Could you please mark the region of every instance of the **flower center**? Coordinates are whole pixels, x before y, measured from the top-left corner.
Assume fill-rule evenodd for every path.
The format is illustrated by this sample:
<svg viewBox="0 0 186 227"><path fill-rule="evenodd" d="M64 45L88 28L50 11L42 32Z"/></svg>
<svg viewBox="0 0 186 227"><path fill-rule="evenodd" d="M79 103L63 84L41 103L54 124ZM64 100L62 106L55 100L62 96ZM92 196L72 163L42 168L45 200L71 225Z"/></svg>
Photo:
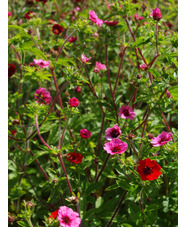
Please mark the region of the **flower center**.
<svg viewBox="0 0 186 227"><path fill-rule="evenodd" d="M115 146L112 150L112 152L117 152L121 150L120 146Z"/></svg>
<svg viewBox="0 0 186 227"><path fill-rule="evenodd" d="M113 138L117 138L119 136L119 132L115 129L113 129L111 133L111 135Z"/></svg>
<svg viewBox="0 0 186 227"><path fill-rule="evenodd" d="M69 224L70 222L70 220L68 216L64 216L63 218L62 216L62 219L65 224Z"/></svg>
<svg viewBox="0 0 186 227"><path fill-rule="evenodd" d="M150 168L146 166L143 171L145 175L148 175L152 173L152 168Z"/></svg>
<svg viewBox="0 0 186 227"><path fill-rule="evenodd" d="M125 116L129 116L130 115L128 110L126 108L123 112L123 113Z"/></svg>
<svg viewBox="0 0 186 227"><path fill-rule="evenodd" d="M168 139L164 137L162 138L161 138L160 142L168 141L166 140Z"/></svg>

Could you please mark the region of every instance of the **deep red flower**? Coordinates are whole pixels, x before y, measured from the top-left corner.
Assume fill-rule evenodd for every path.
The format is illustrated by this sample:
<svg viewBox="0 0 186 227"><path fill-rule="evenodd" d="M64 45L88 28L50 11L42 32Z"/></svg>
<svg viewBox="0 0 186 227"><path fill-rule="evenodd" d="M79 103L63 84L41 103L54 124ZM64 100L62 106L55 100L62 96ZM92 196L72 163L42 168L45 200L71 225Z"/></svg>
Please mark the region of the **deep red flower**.
<svg viewBox="0 0 186 227"><path fill-rule="evenodd" d="M120 22L118 21L106 21L108 20L104 21L105 24L109 26L114 26L118 24Z"/></svg>
<svg viewBox="0 0 186 227"><path fill-rule="evenodd" d="M8 64L8 78L10 78L14 73L15 75L16 70L16 66L13 64Z"/></svg>
<svg viewBox="0 0 186 227"><path fill-rule="evenodd" d="M161 166L154 160L152 160L148 158L144 160L140 160L139 163L139 165L137 167L137 171L139 174L142 180L147 180L151 181L156 179L160 176L161 172L161 170L160 172Z"/></svg>
<svg viewBox="0 0 186 227"><path fill-rule="evenodd" d="M56 35L58 35L64 31L62 30L64 30L62 26L58 24L54 24L52 28L52 32Z"/></svg>
<svg viewBox="0 0 186 227"><path fill-rule="evenodd" d="M26 13L24 17L29 20L36 15L33 11L30 11Z"/></svg>
<svg viewBox="0 0 186 227"><path fill-rule="evenodd" d="M44 4L48 1L46 0L36 0L36 2L42 2Z"/></svg>
<svg viewBox="0 0 186 227"><path fill-rule="evenodd" d="M51 214L49 217L49 218L53 218L56 219L58 215L58 209L53 212Z"/></svg>
<svg viewBox="0 0 186 227"><path fill-rule="evenodd" d="M81 137L85 139L87 139L91 136L91 132L86 129L81 129L80 132Z"/></svg>
<svg viewBox="0 0 186 227"><path fill-rule="evenodd" d="M70 152L67 156L68 160L72 162L77 164L82 162L83 156L82 157L80 153L78 153Z"/></svg>

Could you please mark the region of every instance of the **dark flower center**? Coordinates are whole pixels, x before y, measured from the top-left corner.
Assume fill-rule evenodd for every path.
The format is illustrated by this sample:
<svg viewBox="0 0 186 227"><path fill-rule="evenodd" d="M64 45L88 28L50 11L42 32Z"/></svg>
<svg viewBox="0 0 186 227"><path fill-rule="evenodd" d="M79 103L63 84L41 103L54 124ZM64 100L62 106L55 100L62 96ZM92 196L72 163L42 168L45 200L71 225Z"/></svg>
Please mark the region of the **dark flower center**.
<svg viewBox="0 0 186 227"><path fill-rule="evenodd" d="M72 156L72 160L76 160L77 158L74 156Z"/></svg>
<svg viewBox="0 0 186 227"><path fill-rule="evenodd" d="M126 108L124 111L123 109L123 113L125 116L129 116L130 115L128 110Z"/></svg>
<svg viewBox="0 0 186 227"><path fill-rule="evenodd" d="M68 216L64 216L63 218L62 216L62 219L65 224L69 224L70 222L70 220Z"/></svg>
<svg viewBox="0 0 186 227"><path fill-rule="evenodd" d="M121 150L120 146L115 146L112 150L112 152L117 152Z"/></svg>
<svg viewBox="0 0 186 227"><path fill-rule="evenodd" d="M161 138L160 142L168 141L166 140L168 139L164 137L162 138Z"/></svg>
<svg viewBox="0 0 186 227"><path fill-rule="evenodd" d="M148 175L152 173L152 168L146 166L143 171L145 175Z"/></svg>
<svg viewBox="0 0 186 227"><path fill-rule="evenodd" d="M119 135L119 134L118 130L114 129L113 129L111 133L111 135L113 138L117 138Z"/></svg>

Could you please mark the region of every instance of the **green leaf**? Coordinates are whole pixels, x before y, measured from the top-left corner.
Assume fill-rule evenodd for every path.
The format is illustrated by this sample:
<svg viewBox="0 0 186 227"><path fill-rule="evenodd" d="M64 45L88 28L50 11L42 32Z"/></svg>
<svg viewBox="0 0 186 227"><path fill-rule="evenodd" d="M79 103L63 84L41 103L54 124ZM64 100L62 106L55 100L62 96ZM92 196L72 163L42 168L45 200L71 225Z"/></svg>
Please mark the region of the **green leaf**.
<svg viewBox="0 0 186 227"><path fill-rule="evenodd" d="M88 195L94 191L100 188L102 184L101 182L95 182L97 183L93 183L88 186L87 190L86 190L84 195Z"/></svg>
<svg viewBox="0 0 186 227"><path fill-rule="evenodd" d="M171 62L176 66L177 69L178 67L178 62L173 58L171 58Z"/></svg>
<svg viewBox="0 0 186 227"><path fill-rule="evenodd" d="M147 43L149 43L151 38L149 37L141 37L131 45L134 47L138 47Z"/></svg>
<svg viewBox="0 0 186 227"><path fill-rule="evenodd" d="M44 60L47 60L44 53L38 49L34 47L30 47L26 46L22 48L24 50L28 52L30 52L40 58Z"/></svg>
<svg viewBox="0 0 186 227"><path fill-rule="evenodd" d="M30 226L26 223L22 221L17 221L18 225L24 227L28 227Z"/></svg>
<svg viewBox="0 0 186 227"><path fill-rule="evenodd" d="M98 208L103 204L104 200L102 197L98 197L95 203L95 208Z"/></svg>
<svg viewBox="0 0 186 227"><path fill-rule="evenodd" d="M154 69L149 69L148 71L154 75L156 79L159 79L161 76L159 72Z"/></svg>

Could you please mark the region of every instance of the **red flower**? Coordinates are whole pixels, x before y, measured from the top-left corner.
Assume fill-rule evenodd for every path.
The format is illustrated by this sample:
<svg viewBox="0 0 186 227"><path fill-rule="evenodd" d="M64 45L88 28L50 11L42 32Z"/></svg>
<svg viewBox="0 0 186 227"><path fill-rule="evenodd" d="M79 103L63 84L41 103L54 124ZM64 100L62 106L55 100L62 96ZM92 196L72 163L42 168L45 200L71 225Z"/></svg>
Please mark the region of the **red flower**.
<svg viewBox="0 0 186 227"><path fill-rule="evenodd" d="M10 132L12 133L11 134L14 136L16 135L17 131L15 130Z"/></svg>
<svg viewBox="0 0 186 227"><path fill-rule="evenodd" d="M82 154L78 153L70 152L67 156L69 161L70 161L77 164L77 163L81 163L83 158L84 157L80 155Z"/></svg>
<svg viewBox="0 0 186 227"><path fill-rule="evenodd" d="M16 70L16 66L13 64L8 64L8 78L10 78L14 73L15 75Z"/></svg>
<svg viewBox="0 0 186 227"><path fill-rule="evenodd" d="M81 137L85 139L87 139L91 136L91 132L86 129L81 129L80 132Z"/></svg>
<svg viewBox="0 0 186 227"><path fill-rule="evenodd" d="M52 32L56 35L58 35L64 31L62 30L64 30L62 26L58 24L54 24L52 28Z"/></svg>
<svg viewBox="0 0 186 227"><path fill-rule="evenodd" d="M139 174L142 180L147 180L151 181L158 178L159 177L161 173L160 168L161 170L161 166L157 164L158 163L154 160L151 160L148 158L144 160L140 160L139 163L138 168L137 166L137 171Z"/></svg>
<svg viewBox="0 0 186 227"><path fill-rule="evenodd" d="M44 4L48 1L46 0L36 0L36 2L42 2Z"/></svg>
<svg viewBox="0 0 186 227"><path fill-rule="evenodd" d="M73 99L72 97L69 101L69 105L72 107L77 107L79 104L79 100L78 99L74 97Z"/></svg>
<svg viewBox="0 0 186 227"><path fill-rule="evenodd" d="M50 216L49 217L49 218L53 218L56 219L58 215L58 210L54 210L56 211L52 212Z"/></svg>
<svg viewBox="0 0 186 227"><path fill-rule="evenodd" d="M36 15L33 11L30 11L26 13L24 17L29 20Z"/></svg>

